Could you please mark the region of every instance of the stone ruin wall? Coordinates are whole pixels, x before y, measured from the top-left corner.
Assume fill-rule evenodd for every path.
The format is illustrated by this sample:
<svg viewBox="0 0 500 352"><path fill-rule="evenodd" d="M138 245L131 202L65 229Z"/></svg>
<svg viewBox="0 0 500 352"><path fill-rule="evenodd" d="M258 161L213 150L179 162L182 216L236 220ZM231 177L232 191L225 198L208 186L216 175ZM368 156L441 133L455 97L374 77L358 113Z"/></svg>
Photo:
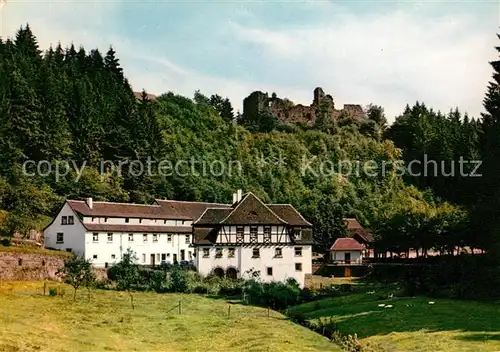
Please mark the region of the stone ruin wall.
<svg viewBox="0 0 500 352"><path fill-rule="evenodd" d="M267 110L271 115L275 116L283 123L302 123L311 126L315 125L317 117L317 111L320 106L323 111L328 111L331 119L336 120L344 116L348 116L356 118L365 118L365 114L360 104L345 104L342 109L335 109L335 105L331 95L326 95L320 87L314 89L314 98L312 104L308 106L300 104L295 105L290 100L278 98L274 94L270 98L267 93L256 91L250 94L243 102L243 114L253 116Z"/></svg>

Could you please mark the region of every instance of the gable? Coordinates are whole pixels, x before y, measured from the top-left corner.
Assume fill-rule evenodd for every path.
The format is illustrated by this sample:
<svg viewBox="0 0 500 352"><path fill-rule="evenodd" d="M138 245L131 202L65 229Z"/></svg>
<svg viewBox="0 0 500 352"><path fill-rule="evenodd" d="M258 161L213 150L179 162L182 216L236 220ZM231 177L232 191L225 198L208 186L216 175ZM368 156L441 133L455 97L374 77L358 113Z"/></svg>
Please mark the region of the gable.
<svg viewBox="0 0 500 352"><path fill-rule="evenodd" d="M259 200L256 196L249 192L237 205L234 209L220 224L237 225L251 225L255 224L278 225L288 224L284 220L279 217L267 206Z"/></svg>

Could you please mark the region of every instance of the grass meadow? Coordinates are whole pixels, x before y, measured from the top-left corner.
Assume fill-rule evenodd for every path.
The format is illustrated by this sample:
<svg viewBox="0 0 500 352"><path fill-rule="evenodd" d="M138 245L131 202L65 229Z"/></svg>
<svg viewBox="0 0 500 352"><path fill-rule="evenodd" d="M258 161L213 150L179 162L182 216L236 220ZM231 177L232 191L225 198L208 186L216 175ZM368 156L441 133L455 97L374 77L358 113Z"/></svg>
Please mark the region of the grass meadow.
<svg viewBox="0 0 500 352"><path fill-rule="evenodd" d="M417 351L421 352L454 351L458 352L467 351L500 351L500 304L444 299L431 299L423 297L407 297L384 299L376 292L371 294L364 292L340 297L328 298L319 301L303 304L289 309L293 313L303 313L306 319L314 320L330 317L336 321L338 330L343 334L356 334L363 345L371 345L375 351ZM382 304L392 306L392 308L378 307ZM431 300L435 304L428 304Z"/></svg>
<svg viewBox="0 0 500 352"><path fill-rule="evenodd" d="M238 304L194 294L172 294L134 293L135 311L131 308L129 296L126 292L94 290L89 303L87 291L79 290L75 301L73 301L73 289L69 286L50 282L49 287L63 289L66 294L51 297L43 294L43 282L0 282L0 351L141 351L329 351L340 351L328 339L288 320L281 314L266 309ZM179 314L179 301L182 305Z"/></svg>

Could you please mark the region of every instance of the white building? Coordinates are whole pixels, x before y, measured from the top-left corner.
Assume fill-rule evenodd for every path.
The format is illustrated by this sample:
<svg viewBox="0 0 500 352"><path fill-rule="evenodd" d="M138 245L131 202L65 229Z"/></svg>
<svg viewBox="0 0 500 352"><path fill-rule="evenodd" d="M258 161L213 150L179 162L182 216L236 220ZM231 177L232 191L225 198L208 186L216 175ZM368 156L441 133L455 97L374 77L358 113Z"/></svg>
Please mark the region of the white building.
<svg viewBox="0 0 500 352"><path fill-rule="evenodd" d="M337 238L330 250L331 256L331 261L336 264L355 265L359 265L363 263L363 254L366 247L353 238Z"/></svg>
<svg viewBox="0 0 500 352"><path fill-rule="evenodd" d="M139 264L155 266L163 262L172 263L192 260L201 275L213 274L240 277L249 270L259 271L263 281L281 281L291 277L296 279L303 287L305 274L311 274L312 226L290 205L265 205L250 192L243 197L240 190L233 197L233 204L227 204L158 200L152 205L103 202L97 202L89 198L85 201L67 200L53 221L44 229L45 247L69 251L82 255L98 267L106 267L120 261L122 255L129 248L137 254Z"/></svg>
<svg viewBox="0 0 500 352"><path fill-rule="evenodd" d="M240 277L251 271L260 272L260 278L264 281L284 281L289 278L295 278L303 288L305 281L305 274L312 273L312 225L308 222L290 204L265 204L250 192L242 197L240 191L235 196L234 203L230 208L210 207L193 223L193 242L195 249L196 266L201 275L212 273L221 276Z"/></svg>

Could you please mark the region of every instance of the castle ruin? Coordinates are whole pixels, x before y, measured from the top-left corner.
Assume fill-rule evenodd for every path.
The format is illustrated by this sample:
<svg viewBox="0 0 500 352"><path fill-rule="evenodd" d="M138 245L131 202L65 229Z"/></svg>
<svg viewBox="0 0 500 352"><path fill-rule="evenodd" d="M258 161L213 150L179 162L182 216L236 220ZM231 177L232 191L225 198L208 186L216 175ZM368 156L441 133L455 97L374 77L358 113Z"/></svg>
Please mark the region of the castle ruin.
<svg viewBox="0 0 500 352"><path fill-rule="evenodd" d="M361 118L365 118L365 114L361 106L357 104L345 104L342 109L335 109L335 105L332 96L324 93L321 87L317 87L314 91L314 97L311 106L306 106L299 104L295 105L291 100L278 98L274 92L271 97L266 93L259 91L254 92L244 99L243 104L243 115L248 116L256 116L263 113L268 113L278 118L281 123L290 124L302 123L312 127L314 126L319 115L323 113L327 119L337 120L344 117Z"/></svg>

